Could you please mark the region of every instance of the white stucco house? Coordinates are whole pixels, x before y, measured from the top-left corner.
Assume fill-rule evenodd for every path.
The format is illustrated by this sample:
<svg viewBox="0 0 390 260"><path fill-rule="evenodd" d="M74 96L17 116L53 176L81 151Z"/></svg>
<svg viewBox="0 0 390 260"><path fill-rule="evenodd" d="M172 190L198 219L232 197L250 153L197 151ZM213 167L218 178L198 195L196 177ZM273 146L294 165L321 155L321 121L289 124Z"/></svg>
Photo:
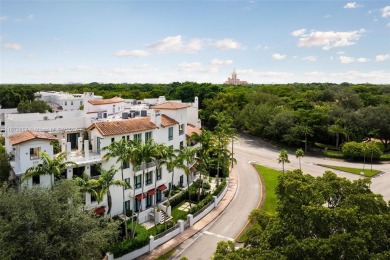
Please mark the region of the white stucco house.
<svg viewBox="0 0 390 260"><path fill-rule="evenodd" d="M63 172L63 177L69 179L75 176L81 176L84 172L93 178L98 177L97 165L108 170L113 164L119 170L120 165L115 158L103 160L105 153L103 149L115 141L140 139L144 142L151 138L156 142L177 149L181 147L194 144L188 141L188 137L195 132L200 133L200 122L198 118L198 99L196 98L194 103L183 103L179 101L166 101L164 97L144 101L130 102L119 98L86 100L84 110L66 111L59 111L55 113L37 114L15 114L5 115L6 143L7 152L13 154L14 159L11 163L16 177L21 178L27 169L40 163L40 153L44 151L50 156L55 156L53 149L53 141L58 140L61 151L67 153L67 160L74 162L77 166L70 167ZM124 190L124 200L122 187L114 187L110 189L112 197L111 215L117 215L123 213L123 208L137 212L139 222L142 223L148 220L156 205L165 200L163 191L174 185L185 184L187 180L183 170L177 169L172 183L172 173L163 165L161 172L156 172L154 164L148 164L145 170L144 190L142 194L142 169L133 167L130 163L125 165L123 172L123 180L129 183L132 188ZM90 194L86 194L85 202L87 208L93 209L107 206L106 200L99 205ZM38 179L30 180L24 183L30 186L35 184L50 185L50 176L42 176ZM122 171L118 170L114 179L122 179Z"/></svg>

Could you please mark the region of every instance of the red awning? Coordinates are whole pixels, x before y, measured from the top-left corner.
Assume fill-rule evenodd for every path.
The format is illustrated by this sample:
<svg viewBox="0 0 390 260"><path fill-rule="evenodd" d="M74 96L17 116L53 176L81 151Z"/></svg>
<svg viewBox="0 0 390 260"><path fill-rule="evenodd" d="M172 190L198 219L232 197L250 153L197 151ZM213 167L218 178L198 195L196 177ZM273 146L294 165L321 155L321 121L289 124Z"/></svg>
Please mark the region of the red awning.
<svg viewBox="0 0 390 260"><path fill-rule="evenodd" d="M156 190L152 189L147 192L149 196L151 196L155 194L155 191Z"/></svg>
<svg viewBox="0 0 390 260"><path fill-rule="evenodd" d="M161 184L158 188L158 190L162 191L167 189L166 185L164 183L162 186Z"/></svg>
<svg viewBox="0 0 390 260"><path fill-rule="evenodd" d="M146 198L146 194L144 193L145 194L142 194L142 193L135 196L136 200L141 200L145 198Z"/></svg>
<svg viewBox="0 0 390 260"><path fill-rule="evenodd" d="M103 214L105 211L105 207L98 207L100 208L96 208L95 211L96 214L99 215Z"/></svg>

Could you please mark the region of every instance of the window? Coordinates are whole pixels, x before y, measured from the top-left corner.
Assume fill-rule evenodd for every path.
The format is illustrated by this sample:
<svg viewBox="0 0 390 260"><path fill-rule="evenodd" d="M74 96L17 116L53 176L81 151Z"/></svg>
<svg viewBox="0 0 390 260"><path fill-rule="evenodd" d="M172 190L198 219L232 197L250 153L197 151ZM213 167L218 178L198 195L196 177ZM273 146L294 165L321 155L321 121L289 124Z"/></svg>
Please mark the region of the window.
<svg viewBox="0 0 390 260"><path fill-rule="evenodd" d="M134 202L135 207L134 208L134 212L138 212L139 210L141 201L135 199Z"/></svg>
<svg viewBox="0 0 390 260"><path fill-rule="evenodd" d="M152 206L152 196L148 195L147 194L146 201L146 207L148 207Z"/></svg>
<svg viewBox="0 0 390 260"><path fill-rule="evenodd" d="M122 140L125 140L125 136L122 136Z"/></svg>
<svg viewBox="0 0 390 260"><path fill-rule="evenodd" d="M182 174L180 177L179 185L183 186L183 181L184 183L183 179L184 181L184 177Z"/></svg>
<svg viewBox="0 0 390 260"><path fill-rule="evenodd" d="M64 105L67 106L67 101L66 102L65 100Z"/></svg>
<svg viewBox="0 0 390 260"><path fill-rule="evenodd" d="M152 132L146 132L145 135L145 142L146 142L150 139L152 138Z"/></svg>
<svg viewBox="0 0 390 260"><path fill-rule="evenodd" d="M142 141L142 137L141 133L137 134L134 134L134 141L139 141L137 140Z"/></svg>
<svg viewBox="0 0 390 260"><path fill-rule="evenodd" d="M180 149L182 149L184 145L183 141L181 141L180 144Z"/></svg>
<svg viewBox="0 0 390 260"><path fill-rule="evenodd" d="M160 168L156 170L156 180L161 180L162 178L162 172L161 168Z"/></svg>
<svg viewBox="0 0 390 260"><path fill-rule="evenodd" d="M185 134L184 133L184 124L180 124L179 127L179 135Z"/></svg>
<svg viewBox="0 0 390 260"><path fill-rule="evenodd" d="M115 137L111 138L111 143L115 142L115 138L113 138Z"/></svg>
<svg viewBox="0 0 390 260"><path fill-rule="evenodd" d="M100 175L99 167L100 169L100 164L93 164L95 165L91 165L90 170L90 174L91 178L93 178L97 179Z"/></svg>
<svg viewBox="0 0 390 260"><path fill-rule="evenodd" d="M130 165L128 161L123 161L123 169L126 169L130 167Z"/></svg>
<svg viewBox="0 0 390 260"><path fill-rule="evenodd" d="M41 150L41 148L39 147L35 147L37 148L30 148L30 160L35 160L40 158Z"/></svg>
<svg viewBox="0 0 390 260"><path fill-rule="evenodd" d="M131 140L130 139L130 135L127 135L127 141Z"/></svg>
<svg viewBox="0 0 390 260"><path fill-rule="evenodd" d="M168 132L168 140L173 140L173 127L169 127Z"/></svg>
<svg viewBox="0 0 390 260"><path fill-rule="evenodd" d="M95 194L93 193L91 193L91 203L98 201L97 200L97 198Z"/></svg>
<svg viewBox="0 0 390 260"><path fill-rule="evenodd" d="M71 105L73 106L73 101L71 101Z"/></svg>
<svg viewBox="0 0 390 260"><path fill-rule="evenodd" d="M162 200L162 192L159 190L157 190L156 197L156 201L159 202Z"/></svg>
<svg viewBox="0 0 390 260"><path fill-rule="evenodd" d="M145 184L147 185L152 183L153 182L152 175L152 171L146 173L146 177Z"/></svg>
<svg viewBox="0 0 390 260"><path fill-rule="evenodd" d="M130 205L130 200L128 200L124 202L124 206L126 212L127 211L131 210Z"/></svg>
<svg viewBox="0 0 390 260"><path fill-rule="evenodd" d="M125 178L125 182L129 185L130 185L130 178ZM124 187L125 190L129 188L125 187Z"/></svg>
<svg viewBox="0 0 390 260"><path fill-rule="evenodd" d="M134 182L135 188L141 188L141 180L142 176L140 175L134 177Z"/></svg>
<svg viewBox="0 0 390 260"><path fill-rule="evenodd" d="M40 184L40 176L39 175L36 175L32 176L32 183L33 185L37 185Z"/></svg>
<svg viewBox="0 0 390 260"><path fill-rule="evenodd" d="M83 101L80 101L80 105L83 105Z"/></svg>

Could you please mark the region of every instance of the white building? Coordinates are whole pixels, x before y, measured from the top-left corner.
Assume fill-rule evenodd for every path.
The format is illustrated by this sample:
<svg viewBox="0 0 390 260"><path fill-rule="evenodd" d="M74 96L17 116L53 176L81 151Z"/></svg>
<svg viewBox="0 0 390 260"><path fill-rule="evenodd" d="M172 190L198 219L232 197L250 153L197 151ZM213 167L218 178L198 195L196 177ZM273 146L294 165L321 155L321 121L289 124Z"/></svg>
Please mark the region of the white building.
<svg viewBox="0 0 390 260"><path fill-rule="evenodd" d="M55 113L37 114L14 114L5 116L6 140L6 150L14 155L14 159L11 164L17 177L21 177L29 167L37 165L39 161L39 154L43 151L53 157L53 139L58 140L62 151L67 152L67 160L75 162L77 166L68 168L62 175L66 178L70 179L76 176L80 176L84 172L91 177L95 177L99 174L96 168L99 163L105 170L115 165L118 170L120 166L115 159L103 160L105 153L102 149L115 141L140 139L144 142L153 137L155 142L176 148L194 144L187 142L188 137L194 132L200 133L200 122L198 118L198 99L193 103L188 104L177 101L165 101L164 96L157 99L137 102L127 102L120 98L87 100L84 111L63 111ZM144 193L142 195L141 182L142 170L126 163L122 178L134 188L125 190L125 200L123 201L123 187L111 187L112 202L111 215L122 214L124 205L127 210L139 211L141 203L143 211L138 213L139 222L145 222L150 218L149 213L154 210L155 202L162 202L165 198L162 192L173 185L186 184L187 180L183 170L177 169L172 183L172 174L163 165L162 172L155 173L155 165L149 164L145 171ZM96 208L100 206L106 206L106 200L99 206L90 194L86 194L86 205L90 208ZM43 185L50 185L50 179L47 175L40 179L28 180L28 185L39 183ZM122 179L121 173L119 169L114 179Z"/></svg>
<svg viewBox="0 0 390 260"><path fill-rule="evenodd" d="M78 110L83 107L88 100L99 99L103 98L100 96L96 96L91 92L86 93L82 94L73 94L65 92L61 92L49 91L47 92L43 91L35 94L35 98L38 100L42 100L49 104L52 108L54 112L60 110L67 111Z"/></svg>

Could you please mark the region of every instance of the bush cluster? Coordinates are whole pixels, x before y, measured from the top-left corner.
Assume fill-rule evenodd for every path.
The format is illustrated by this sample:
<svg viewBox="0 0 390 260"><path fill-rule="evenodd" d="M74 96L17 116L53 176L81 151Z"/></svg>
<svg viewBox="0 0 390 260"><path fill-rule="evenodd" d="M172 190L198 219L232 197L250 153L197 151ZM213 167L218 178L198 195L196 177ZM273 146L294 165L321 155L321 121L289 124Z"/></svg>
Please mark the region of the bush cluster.
<svg viewBox="0 0 390 260"><path fill-rule="evenodd" d="M352 160L367 158L372 158L373 160L377 160L381 157L382 153L381 149L374 143L368 143L362 142L360 143L352 141L354 142L348 142L343 144L342 148L342 152L344 156Z"/></svg>
<svg viewBox="0 0 390 260"><path fill-rule="evenodd" d="M149 244L150 238L150 233L146 228L139 224L136 224L135 230L136 234L134 238L130 238L113 244L110 246L110 250L114 255L114 257L119 257L124 255L135 250L143 247Z"/></svg>

